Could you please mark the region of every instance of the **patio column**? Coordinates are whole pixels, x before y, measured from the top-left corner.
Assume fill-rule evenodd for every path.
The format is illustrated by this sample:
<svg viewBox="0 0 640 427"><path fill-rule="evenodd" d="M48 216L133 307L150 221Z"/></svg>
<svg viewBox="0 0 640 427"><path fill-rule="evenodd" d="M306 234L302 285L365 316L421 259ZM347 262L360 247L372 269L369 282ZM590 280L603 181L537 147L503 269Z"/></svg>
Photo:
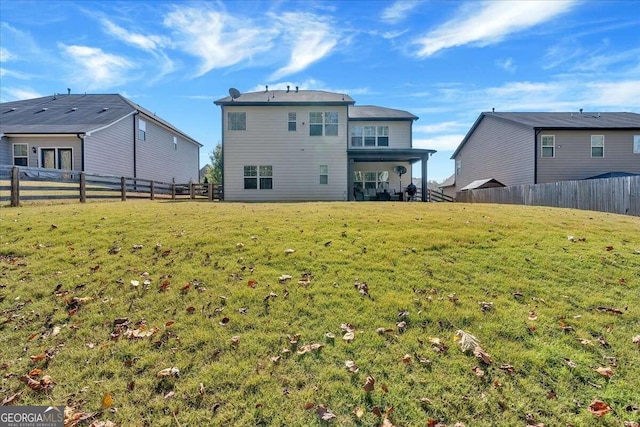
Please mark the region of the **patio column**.
<svg viewBox="0 0 640 427"><path fill-rule="evenodd" d="M352 158L348 158L348 162L347 175L348 173L347 182L347 200L352 202L355 198L354 197L353 191L354 185L353 179L354 171L354 159Z"/></svg>
<svg viewBox="0 0 640 427"><path fill-rule="evenodd" d="M421 173L422 189L421 196L422 202L426 202L428 198L427 197L428 191L427 186L428 188L427 166L429 155L430 154L427 154L421 158Z"/></svg>

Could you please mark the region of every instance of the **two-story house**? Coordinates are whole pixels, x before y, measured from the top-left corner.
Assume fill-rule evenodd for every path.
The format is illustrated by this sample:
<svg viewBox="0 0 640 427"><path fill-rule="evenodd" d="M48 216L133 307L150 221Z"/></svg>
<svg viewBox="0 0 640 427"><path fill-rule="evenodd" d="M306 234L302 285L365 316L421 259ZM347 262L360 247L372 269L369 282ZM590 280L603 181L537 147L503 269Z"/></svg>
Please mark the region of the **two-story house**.
<svg viewBox="0 0 640 427"><path fill-rule="evenodd" d="M158 116L118 94L73 94L69 93L4 103L0 104L0 166L15 166L76 171L83 171L88 173L146 179L155 181L184 183L199 181L199 152L201 144Z"/></svg>
<svg viewBox="0 0 640 427"><path fill-rule="evenodd" d="M214 102L221 107L222 121L223 181L225 200L236 201L305 201L402 199L405 187L411 182L413 164L421 162L422 188L426 188L428 158L436 151L412 148L412 125L417 117L405 111L373 106L355 106L355 101L349 95L323 91L291 89L270 91L267 86L265 91L245 93L231 91L233 95Z"/></svg>
<svg viewBox="0 0 640 427"><path fill-rule="evenodd" d="M640 114L627 112L588 113L581 111L575 112L482 112L451 157L455 162L455 184L451 183L457 192L476 180L494 179L507 186L544 183L569 180L580 180L598 176L640 174Z"/></svg>

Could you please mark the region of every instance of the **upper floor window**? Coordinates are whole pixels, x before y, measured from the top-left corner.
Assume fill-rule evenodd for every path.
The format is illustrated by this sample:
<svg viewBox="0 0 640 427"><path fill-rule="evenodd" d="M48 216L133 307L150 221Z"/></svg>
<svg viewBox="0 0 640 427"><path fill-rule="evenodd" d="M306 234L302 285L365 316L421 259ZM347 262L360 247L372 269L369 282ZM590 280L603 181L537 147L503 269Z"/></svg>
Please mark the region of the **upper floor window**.
<svg viewBox="0 0 640 427"><path fill-rule="evenodd" d="M142 120L139 120L138 123L138 139L142 141L145 141L146 139L146 122Z"/></svg>
<svg viewBox="0 0 640 427"><path fill-rule="evenodd" d="M309 112L309 136L338 136L338 131L339 116L338 112Z"/></svg>
<svg viewBox="0 0 640 427"><path fill-rule="evenodd" d="M455 163L456 170L456 174L458 177L461 173L461 160L456 160Z"/></svg>
<svg viewBox="0 0 640 427"><path fill-rule="evenodd" d="M541 157L546 157L551 158L555 157L555 135L541 135Z"/></svg>
<svg viewBox="0 0 640 427"><path fill-rule="evenodd" d="M246 130L246 112L228 112L228 130Z"/></svg>
<svg viewBox="0 0 640 427"><path fill-rule="evenodd" d="M591 135L591 158L600 158L604 157L604 135Z"/></svg>
<svg viewBox="0 0 640 427"><path fill-rule="evenodd" d="M289 112L288 115L288 131L295 131L297 130L296 113L294 112Z"/></svg>
<svg viewBox="0 0 640 427"><path fill-rule="evenodd" d="M13 144L13 166L28 166L28 145L20 143L21 144Z"/></svg>
<svg viewBox="0 0 640 427"><path fill-rule="evenodd" d="M175 136L173 136L173 142L174 150L177 150L178 146L177 137Z"/></svg>
<svg viewBox="0 0 640 427"><path fill-rule="evenodd" d="M377 129L377 145L380 146L389 146L389 127L387 126L378 126Z"/></svg>
<svg viewBox="0 0 640 427"><path fill-rule="evenodd" d="M640 154L640 135L634 135L633 146L633 153L638 154Z"/></svg>
<svg viewBox="0 0 640 427"><path fill-rule="evenodd" d="M368 147L381 146L389 146L389 126L353 126L351 129L351 147L360 147L364 146Z"/></svg>

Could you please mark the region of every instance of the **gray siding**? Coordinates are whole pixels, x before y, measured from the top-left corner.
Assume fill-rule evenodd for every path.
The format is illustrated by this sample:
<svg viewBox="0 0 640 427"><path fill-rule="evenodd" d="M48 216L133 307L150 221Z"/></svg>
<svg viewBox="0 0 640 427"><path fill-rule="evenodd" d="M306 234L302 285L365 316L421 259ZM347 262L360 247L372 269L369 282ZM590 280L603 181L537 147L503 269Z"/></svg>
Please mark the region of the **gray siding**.
<svg viewBox="0 0 640 427"><path fill-rule="evenodd" d="M456 177L456 192L474 180L494 178L506 185L532 184L534 180L534 133L532 129L517 125L489 116L485 116L456 157L456 161L461 160L461 172Z"/></svg>
<svg viewBox="0 0 640 427"><path fill-rule="evenodd" d="M136 144L137 152L136 161L138 178L167 182L186 183L190 181L199 182L199 166L198 161L199 146L186 140L176 133L144 116L137 116L138 121L141 117L146 123L146 141L137 140ZM174 144L173 139L174 135L177 139L177 148ZM136 122L136 138L138 128Z"/></svg>
<svg viewBox="0 0 640 427"><path fill-rule="evenodd" d="M538 161L538 183L545 183L558 181L582 179L609 172L626 172L640 174L640 154L633 154L633 136L640 134L640 128L636 131L614 130L585 130L542 131L538 137L537 151ZM540 150L541 135L555 135L555 158L542 158ZM604 158L591 158L591 135L604 135Z"/></svg>
<svg viewBox="0 0 640 427"><path fill-rule="evenodd" d="M0 165L13 165L12 148L12 142L10 138L3 135L0 139Z"/></svg>
<svg viewBox="0 0 640 427"><path fill-rule="evenodd" d="M307 200L347 200L347 106L271 106L267 108L251 106L239 107L225 105L222 109L224 172L224 188L225 200L236 201L284 201ZM309 112L326 112L339 112L338 136L309 136ZM244 166L273 166L273 190L244 190ZM228 113L231 112L246 112L246 131L228 131ZM329 171L328 184L320 184L319 171L321 165L327 165ZM296 112L297 131L288 131L288 112Z"/></svg>
<svg viewBox="0 0 640 427"><path fill-rule="evenodd" d="M13 144L28 144L28 167L40 167L40 149L45 148L62 148L66 149L70 148L72 151L72 166L73 170L81 170L81 147L80 140L74 136L58 136L54 137L40 136L15 137L11 138L6 136L2 138L2 146L0 150L2 157L0 164L13 165ZM33 147L36 147L36 153L33 153Z"/></svg>
<svg viewBox="0 0 640 427"><path fill-rule="evenodd" d="M133 148L132 144L133 132L133 117L120 121L106 128L96 132L85 138L85 171L90 173L119 176L133 177Z"/></svg>

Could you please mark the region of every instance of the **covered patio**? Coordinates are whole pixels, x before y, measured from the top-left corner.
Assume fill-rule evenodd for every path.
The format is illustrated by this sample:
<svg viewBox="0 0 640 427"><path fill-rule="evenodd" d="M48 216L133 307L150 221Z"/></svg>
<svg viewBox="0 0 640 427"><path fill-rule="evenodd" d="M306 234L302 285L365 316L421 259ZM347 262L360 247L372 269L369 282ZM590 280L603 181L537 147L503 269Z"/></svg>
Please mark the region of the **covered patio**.
<svg viewBox="0 0 640 427"><path fill-rule="evenodd" d="M390 174L390 179L394 180L394 166L412 165L421 161L421 184L419 188L427 189L427 168L429 157L434 154L437 150L408 148L404 149L395 148L371 149L354 148L347 150L348 164L348 200L356 200L356 191L357 187L375 188L375 192L385 194L391 187L391 197L387 199L401 199L407 185L412 182L412 167L407 168L407 172L403 181L400 175L397 186L388 183L388 181L377 177L368 182L363 181L364 185L356 178L356 172L370 170L372 165L380 164L382 171L375 171L383 177ZM427 191L421 191L421 201L427 201ZM374 172L364 172L372 176Z"/></svg>

